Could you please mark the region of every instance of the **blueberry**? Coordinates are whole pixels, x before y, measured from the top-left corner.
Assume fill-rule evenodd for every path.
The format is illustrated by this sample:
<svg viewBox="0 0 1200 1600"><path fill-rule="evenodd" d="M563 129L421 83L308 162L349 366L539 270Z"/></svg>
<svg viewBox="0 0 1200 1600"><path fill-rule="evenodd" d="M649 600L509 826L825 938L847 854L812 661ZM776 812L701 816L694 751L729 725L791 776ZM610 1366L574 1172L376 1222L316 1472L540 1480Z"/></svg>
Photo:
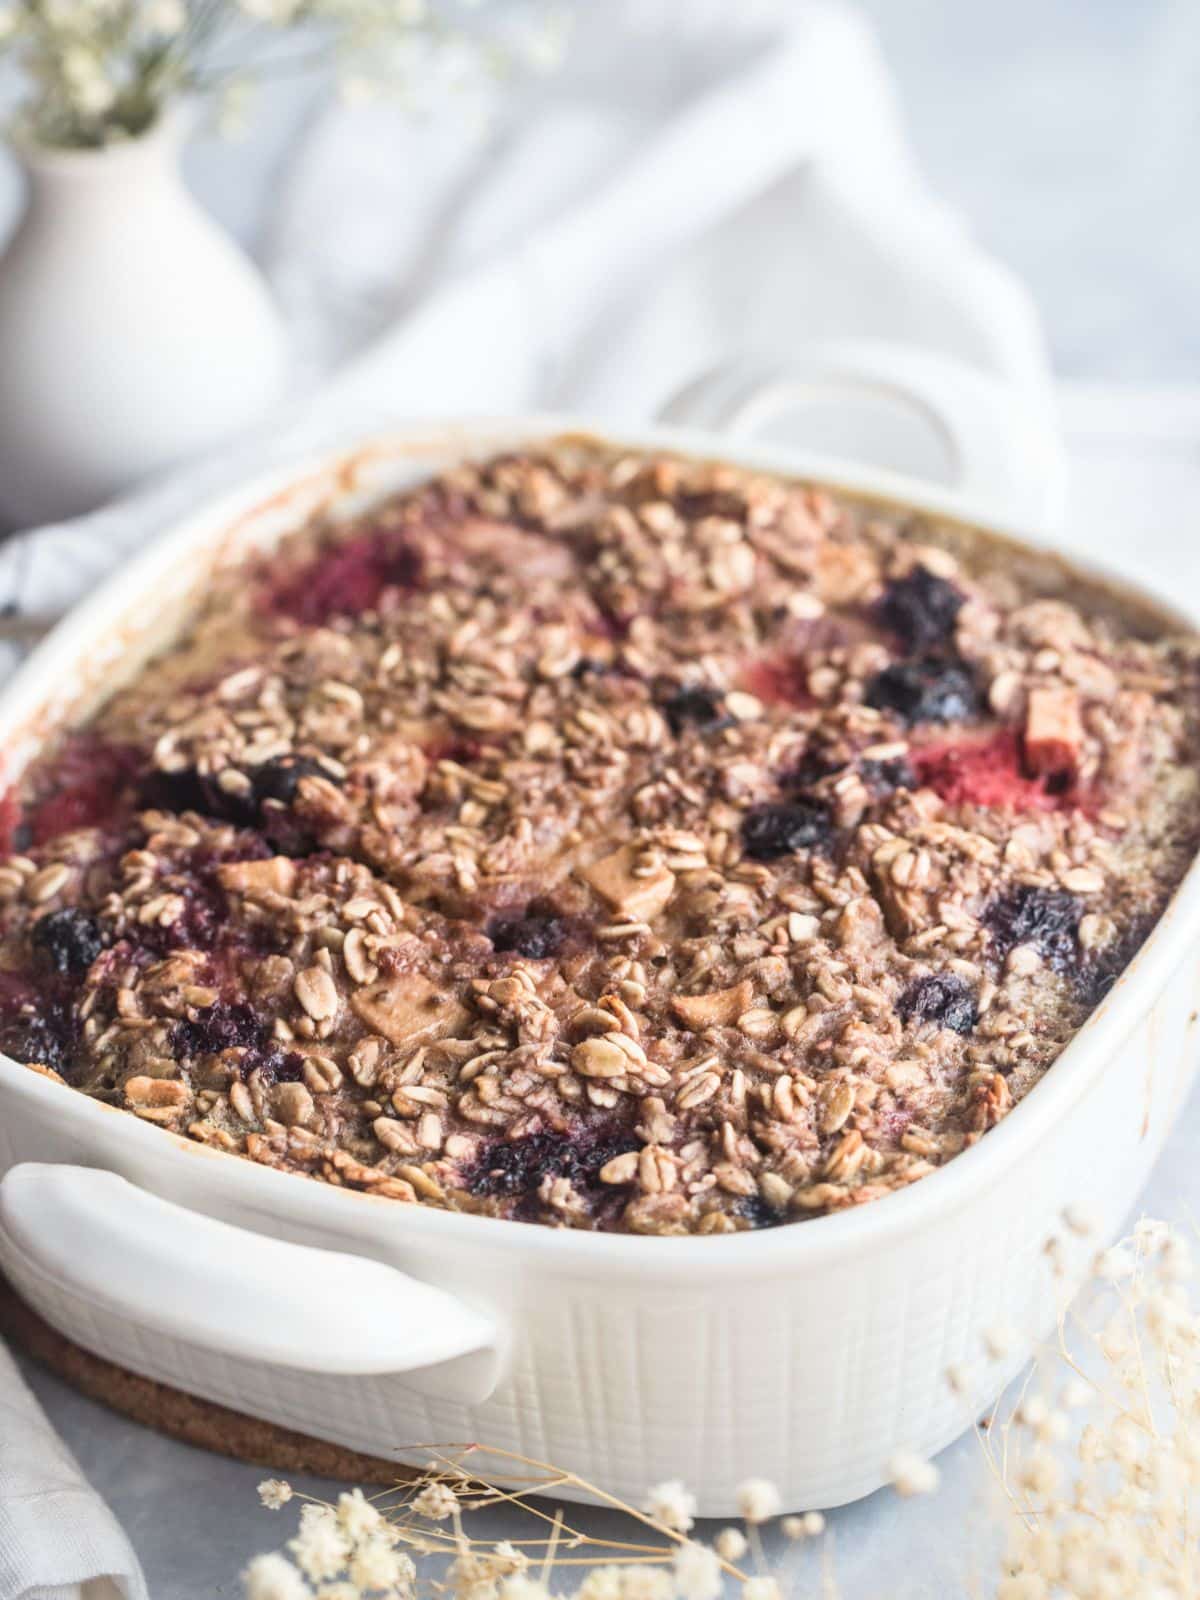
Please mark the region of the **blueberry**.
<svg viewBox="0 0 1200 1600"><path fill-rule="evenodd" d="M980 696L974 676L965 664L937 656L926 656L913 661L895 663L879 672L867 685L865 698L867 705L896 713L904 723L970 721L980 712Z"/></svg>
<svg viewBox="0 0 1200 1600"><path fill-rule="evenodd" d="M95 919L77 908L66 908L47 913L36 922L31 933L31 944L36 951L47 959L54 970L61 974L81 975L87 971L105 947L104 934Z"/></svg>
<svg viewBox="0 0 1200 1600"><path fill-rule="evenodd" d="M975 994L963 978L951 973L942 973L919 978L909 985L900 998L897 1009L903 1021L930 1022L964 1035L971 1032L979 1018Z"/></svg>
<svg viewBox="0 0 1200 1600"><path fill-rule="evenodd" d="M946 642L953 633L958 614L965 602L965 596L950 583L918 565L904 577L890 582L878 608L878 618L883 625L899 636L909 650L923 651Z"/></svg>
<svg viewBox="0 0 1200 1600"><path fill-rule="evenodd" d="M527 914L521 917L501 918L492 922L486 931L496 950L504 953L513 952L529 959L540 960L557 954L566 939L569 929L566 919L552 915Z"/></svg>
<svg viewBox="0 0 1200 1600"><path fill-rule="evenodd" d="M998 954L1001 958L1017 945L1032 945L1055 971L1064 972L1076 967L1079 955L1077 932L1083 908L1079 898L1065 891L1022 885L1009 890L993 901L985 912L983 920L991 934Z"/></svg>
<svg viewBox="0 0 1200 1600"><path fill-rule="evenodd" d="M678 688L662 705L672 732L678 737L688 725L711 732L728 725L730 719L726 716L721 696L713 689L703 686L692 686Z"/></svg>
<svg viewBox="0 0 1200 1600"><path fill-rule="evenodd" d="M829 806L818 800L800 797L787 802L761 805L748 812L742 823L741 834L744 851L749 858L761 861L776 859L799 850L827 844L833 833L832 813Z"/></svg>

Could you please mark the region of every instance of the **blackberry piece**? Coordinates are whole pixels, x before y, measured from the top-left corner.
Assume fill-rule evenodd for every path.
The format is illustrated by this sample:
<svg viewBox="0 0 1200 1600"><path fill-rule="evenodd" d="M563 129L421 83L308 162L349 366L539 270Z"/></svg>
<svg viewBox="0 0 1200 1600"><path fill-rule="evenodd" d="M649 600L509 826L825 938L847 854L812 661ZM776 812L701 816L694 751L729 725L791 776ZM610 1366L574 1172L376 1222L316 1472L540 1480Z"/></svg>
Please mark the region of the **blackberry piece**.
<svg viewBox="0 0 1200 1600"><path fill-rule="evenodd" d="M64 975L81 975L87 971L105 947L105 937L98 922L82 910L68 907L48 913L39 919L32 929L31 943L35 951L46 960L55 971Z"/></svg>
<svg viewBox="0 0 1200 1600"><path fill-rule="evenodd" d="M175 1026L172 1044L176 1054L189 1057L219 1053L228 1048L254 1049L263 1045L267 1026L246 1002L229 1003L220 1001L199 1010L194 1019L183 1019Z"/></svg>
<svg viewBox="0 0 1200 1600"><path fill-rule="evenodd" d="M166 772L155 770L145 776L139 786L138 807L177 813L192 811L216 819L245 825L256 820L256 808L248 798L225 793L210 775L201 774L194 768L186 768L176 771Z"/></svg>
<svg viewBox="0 0 1200 1600"><path fill-rule="evenodd" d="M526 914L525 916L495 919L486 930L496 950L502 953L512 952L529 959L540 960L557 954L566 939L569 929L566 919L550 914Z"/></svg>
<svg viewBox="0 0 1200 1600"><path fill-rule="evenodd" d="M731 719L726 716L722 698L718 692L706 686L679 687L662 705L672 733L678 736L690 725L701 731L713 732L729 725Z"/></svg>
<svg viewBox="0 0 1200 1600"><path fill-rule="evenodd" d="M51 980L52 988L34 991L22 988L4 994L0 1022L0 1051L19 1062L37 1062L54 1070L69 1082L73 1080L79 1029L72 1005L55 980Z"/></svg>
<svg viewBox="0 0 1200 1600"><path fill-rule="evenodd" d="M993 901L984 914L983 921L990 932L998 955L1002 959L1018 944L1032 945L1054 971L1062 973L1072 970L1077 965L1080 953L1077 934L1083 906L1079 898L1069 892L1022 885L1009 890Z"/></svg>
<svg viewBox="0 0 1200 1600"><path fill-rule="evenodd" d="M786 1220L785 1215L773 1209L759 1194L755 1193L739 1202L736 1212L749 1223L751 1229L756 1230L778 1226Z"/></svg>
<svg viewBox="0 0 1200 1600"><path fill-rule="evenodd" d="M299 1081L303 1078L304 1058L298 1052L285 1050L273 1041L263 1046L255 1045L246 1050L239 1063L239 1076L246 1081L254 1071L258 1071L266 1085Z"/></svg>
<svg viewBox="0 0 1200 1600"><path fill-rule="evenodd" d="M980 695L973 673L964 663L937 656L927 656L911 661L894 663L877 674L867 684L865 698L867 704L877 709L891 711L907 724L965 722L977 717L981 708Z"/></svg>
<svg viewBox="0 0 1200 1600"><path fill-rule="evenodd" d="M858 770L863 781L876 797L881 798L903 788L912 790L918 788L918 778L908 761L903 756L884 761L868 759L861 762Z"/></svg>
<svg viewBox="0 0 1200 1600"><path fill-rule="evenodd" d="M274 800L290 806L296 799L300 782L305 777L321 778L333 782L337 781L318 761L295 754L275 758L252 769L249 774L254 798L260 808L265 800Z"/></svg>
<svg viewBox="0 0 1200 1600"><path fill-rule="evenodd" d="M958 614L965 602L965 596L952 584L918 564L905 576L890 582L878 607L879 622L899 637L910 651L923 652L944 643L952 636Z"/></svg>
<svg viewBox="0 0 1200 1600"><path fill-rule="evenodd" d="M580 1191L594 1189L599 1183L599 1172L612 1158L639 1147L636 1139L624 1133L584 1129L574 1133L546 1131L515 1140L499 1140L483 1151L465 1177L465 1184L472 1194L483 1197L533 1197L545 1176L565 1177Z"/></svg>
<svg viewBox="0 0 1200 1600"><path fill-rule="evenodd" d="M788 802L761 805L749 811L741 824L741 837L745 853L750 859L762 861L773 860L802 849L828 845L834 828L830 806L818 800L799 797Z"/></svg>
<svg viewBox="0 0 1200 1600"><path fill-rule="evenodd" d="M931 1022L965 1036L972 1031L978 1019L978 1010L975 995L964 979L954 973L942 973L919 978L909 985L900 998L897 1008L903 1021Z"/></svg>

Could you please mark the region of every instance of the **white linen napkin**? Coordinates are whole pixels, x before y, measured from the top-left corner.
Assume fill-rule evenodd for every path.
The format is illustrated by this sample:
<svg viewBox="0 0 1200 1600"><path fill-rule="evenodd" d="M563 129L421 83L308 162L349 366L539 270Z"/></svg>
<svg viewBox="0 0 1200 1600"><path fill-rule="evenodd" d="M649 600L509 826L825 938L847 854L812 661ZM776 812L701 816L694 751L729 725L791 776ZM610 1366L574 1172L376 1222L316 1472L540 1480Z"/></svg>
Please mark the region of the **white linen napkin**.
<svg viewBox="0 0 1200 1600"><path fill-rule="evenodd" d="M147 1591L136 1556L110 1511L84 1478L70 1451L53 1429L5 1349L0 1344L0 1597L10 1600L147 1600Z"/></svg>
<svg viewBox="0 0 1200 1600"><path fill-rule="evenodd" d="M926 191L906 149L888 79L871 34L852 10L773 0L609 0L582 8L562 73L511 99L495 88L490 125L473 123L464 104L449 100L417 126L392 107L333 111L318 121L285 166L268 213L264 259L296 335L298 398L256 435L86 518L25 534L0 547L0 634L8 633L6 671L44 621L68 606L165 524L247 473L349 432L412 416L557 408L627 421L648 417L700 368L746 352L785 357L818 336L887 336L957 357L1045 402L1049 376L1029 298ZM128 1545L0 1351L0 1600L82 1595L81 1580L111 1574L132 1600L146 1593Z"/></svg>

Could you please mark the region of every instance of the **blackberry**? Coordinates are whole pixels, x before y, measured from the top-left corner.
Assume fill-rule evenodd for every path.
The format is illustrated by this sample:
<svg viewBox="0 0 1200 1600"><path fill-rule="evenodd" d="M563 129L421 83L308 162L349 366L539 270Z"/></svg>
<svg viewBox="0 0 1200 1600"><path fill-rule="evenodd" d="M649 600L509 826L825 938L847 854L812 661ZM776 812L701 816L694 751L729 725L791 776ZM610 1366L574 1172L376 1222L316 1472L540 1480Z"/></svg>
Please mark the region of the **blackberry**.
<svg viewBox="0 0 1200 1600"><path fill-rule="evenodd" d="M249 790L227 791L211 776L190 768L171 773L153 772L140 784L139 805L173 812L194 811L211 818L243 827L269 826L273 842L286 854L308 854L314 847L312 839L285 826L278 807L266 805L271 800L289 808L295 801L301 779L308 776L322 777L332 782L337 781L321 764L305 756L287 755L251 768L245 775L249 782Z"/></svg>
<svg viewBox="0 0 1200 1600"><path fill-rule="evenodd" d="M819 847L828 844L834 831L831 808L822 801L800 797L787 802L761 805L748 812L742 823L741 834L744 851L750 859L762 861L772 860L805 848Z"/></svg>
<svg viewBox="0 0 1200 1600"><path fill-rule="evenodd" d="M958 614L965 602L965 596L950 583L918 565L904 577L890 582L878 608L878 618L884 626L899 636L909 650L922 652L946 642L953 633Z"/></svg>
<svg viewBox="0 0 1200 1600"><path fill-rule="evenodd" d="M1017 945L1026 944L1033 946L1053 970L1066 973L1077 965L1080 953L1077 932L1083 908L1080 898L1065 891L1022 885L1009 890L993 901L984 913L983 921L991 934L998 955L1002 958Z"/></svg>
<svg viewBox="0 0 1200 1600"><path fill-rule="evenodd" d="M513 952L529 959L540 960L558 954L570 930L566 919L553 915L526 914L520 917L501 918L492 922L486 931L496 950L503 953Z"/></svg>
<svg viewBox="0 0 1200 1600"><path fill-rule="evenodd" d="M195 1018L181 1020L174 1029L173 1047L176 1054L187 1057L215 1054L230 1048L262 1048L267 1026L246 1002L227 1003L219 1001L197 1011Z"/></svg>
<svg viewBox="0 0 1200 1600"><path fill-rule="evenodd" d="M663 704L663 709L672 732L678 737L690 725L702 731L712 732L729 725L730 719L726 716L722 697L714 689L703 686L680 687Z"/></svg>
<svg viewBox="0 0 1200 1600"><path fill-rule="evenodd" d="M95 919L77 908L64 908L49 913L40 918L32 929L31 942L34 949L60 974L81 975L87 971L105 947L105 939L101 927Z"/></svg>
<svg viewBox="0 0 1200 1600"><path fill-rule="evenodd" d="M312 759L298 755L287 755L275 758L252 769L249 774L254 798L260 808L265 800L274 800L290 806L296 798L300 782L305 777L322 778L332 782L337 782L323 765Z"/></svg>
<svg viewBox="0 0 1200 1600"><path fill-rule="evenodd" d="M861 762L858 770L863 781L876 797L882 797L902 788L915 790L918 786L918 778L906 758L901 757L883 761L868 759Z"/></svg>
<svg viewBox="0 0 1200 1600"><path fill-rule="evenodd" d="M23 1004L15 996L7 997L6 1014L0 1017L0 1051L21 1063L36 1062L53 1069L68 1081L72 1080L79 1029L73 1009L65 994L44 991L28 994Z"/></svg>
<svg viewBox="0 0 1200 1600"><path fill-rule="evenodd" d="M599 1171L616 1156L639 1147L636 1139L620 1132L584 1130L574 1133L547 1131L512 1140L498 1140L482 1152L465 1178L466 1187L475 1195L486 1197L532 1197L545 1176L565 1177L579 1190L593 1189L599 1184Z"/></svg>
<svg viewBox="0 0 1200 1600"><path fill-rule="evenodd" d="M912 661L895 663L884 669L868 682L865 697L867 704L877 709L895 712L904 723L970 721L980 712L979 690L971 670L962 663L939 656L926 656Z"/></svg>
<svg viewBox="0 0 1200 1600"><path fill-rule="evenodd" d="M201 774L196 768L186 768L172 772L152 771L142 781L139 788L139 805L144 808L178 813L190 810L211 818L244 826L256 822L258 809L251 795L236 794L225 791L211 775Z"/></svg>
<svg viewBox="0 0 1200 1600"><path fill-rule="evenodd" d="M975 995L965 980L953 973L942 973L919 978L909 985L900 998L897 1008L903 1021L930 1022L964 1035L972 1031L978 1019L978 1010Z"/></svg>
<svg viewBox="0 0 1200 1600"><path fill-rule="evenodd" d="M281 1046L272 1041L265 1045L255 1045L246 1050L239 1063L239 1074L244 1081L257 1069L266 1084L300 1081L303 1077L305 1059L297 1051L283 1051Z"/></svg>

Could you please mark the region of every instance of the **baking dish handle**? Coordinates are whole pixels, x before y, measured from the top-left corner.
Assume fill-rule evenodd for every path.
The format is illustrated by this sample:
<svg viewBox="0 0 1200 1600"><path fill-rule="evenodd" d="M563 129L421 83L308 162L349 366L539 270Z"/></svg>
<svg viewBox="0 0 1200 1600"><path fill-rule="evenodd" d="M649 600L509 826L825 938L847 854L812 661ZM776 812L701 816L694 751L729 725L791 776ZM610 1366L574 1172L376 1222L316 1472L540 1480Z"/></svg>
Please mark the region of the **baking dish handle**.
<svg viewBox="0 0 1200 1600"><path fill-rule="evenodd" d="M1061 522L1065 503L1066 462L1051 404L950 357L903 344L877 340L845 340L814 344L782 364L745 357L711 368L679 389L659 414L662 421L725 433L737 439L764 437L945 485L970 500L971 508L1027 534L1051 533Z"/></svg>
<svg viewBox="0 0 1200 1600"><path fill-rule="evenodd" d="M110 1171L66 1165L26 1163L12 1168L0 1183L0 1266L21 1293L46 1320L67 1330L87 1325L78 1312L107 1314L142 1329L233 1357L335 1375L402 1374L418 1389L426 1369L456 1363L432 1388L471 1404L487 1397L497 1378L497 1333L489 1318L448 1293L374 1259L292 1243L227 1224L162 1199Z"/></svg>

